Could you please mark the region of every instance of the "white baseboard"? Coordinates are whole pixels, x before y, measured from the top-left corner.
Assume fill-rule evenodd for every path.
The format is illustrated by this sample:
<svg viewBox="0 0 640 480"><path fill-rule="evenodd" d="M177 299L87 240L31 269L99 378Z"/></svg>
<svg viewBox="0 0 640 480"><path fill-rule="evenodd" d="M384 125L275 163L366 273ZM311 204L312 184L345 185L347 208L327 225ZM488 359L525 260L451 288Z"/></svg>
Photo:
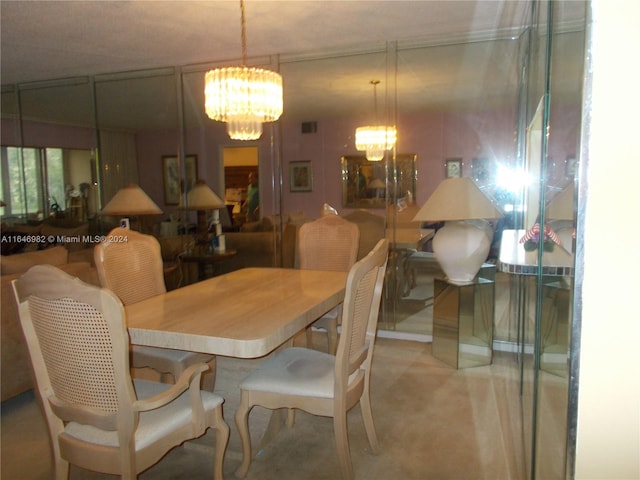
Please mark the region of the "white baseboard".
<svg viewBox="0 0 640 480"><path fill-rule="evenodd" d="M414 341L426 343L431 343L433 339L432 335L398 331L395 331L379 329L376 334L380 338L385 338L410 341ZM499 340L493 341L493 350L511 353L518 353L520 350L519 346L515 342L511 342ZM525 345L524 352L526 354L533 354L533 345Z"/></svg>
<svg viewBox="0 0 640 480"><path fill-rule="evenodd" d="M432 343L432 337L431 335L406 332L399 331L383 330L378 329L377 336L381 338L387 338L401 340L412 341L416 341L426 343Z"/></svg>

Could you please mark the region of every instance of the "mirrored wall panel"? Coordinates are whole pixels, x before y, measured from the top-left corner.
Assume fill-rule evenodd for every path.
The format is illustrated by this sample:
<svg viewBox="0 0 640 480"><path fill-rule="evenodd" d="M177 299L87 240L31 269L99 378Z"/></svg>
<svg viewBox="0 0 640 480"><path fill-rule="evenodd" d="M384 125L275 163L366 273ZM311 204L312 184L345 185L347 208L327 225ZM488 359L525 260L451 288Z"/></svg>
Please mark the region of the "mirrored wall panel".
<svg viewBox="0 0 640 480"><path fill-rule="evenodd" d="M392 39L335 50L274 52L272 57L248 59L250 63L280 71L284 85L284 112L277 122L264 124L262 137L249 143L229 139L225 124L209 119L204 110L204 75L213 65L168 65L161 68L25 85L5 85L2 90L2 220L23 223L59 216L86 223L102 234L120 221L98 213L123 186L136 182L163 213L144 218L145 229L161 238L169 260L192 253L198 245L199 226L216 230L219 221L232 257L216 273L249 266L299 267L296 243L299 226L332 211L360 225L359 257L381 238L389 239L390 251L379 325L380 336L422 341L428 349L438 332L434 325L435 308L448 303L437 296L457 288L435 288L448 282L434 251L434 239L450 217L416 220L416 215L442 182L459 177L468 177L499 213L495 218L475 218L491 240L483 269L494 273L483 281L478 309L466 294L461 331L478 333L467 348L504 367L505 403L513 407L499 419L509 426L502 441L522 447L514 461L527 479L563 479L566 463L566 419L573 414L567 403L567 360L571 355L575 192L579 153L581 86L585 14L576 14L577 2L531 1L521 28L478 32L461 31L451 36ZM358 127L380 126L397 131L396 140L380 148L382 159L373 161L355 139ZM200 179L224 202L225 208L198 210L188 207L188 191ZM539 241L525 251L525 236L536 237ZM547 250L539 232L552 232ZM441 367L468 368L475 362L464 362ZM249 210L249 195L257 200Z"/></svg>

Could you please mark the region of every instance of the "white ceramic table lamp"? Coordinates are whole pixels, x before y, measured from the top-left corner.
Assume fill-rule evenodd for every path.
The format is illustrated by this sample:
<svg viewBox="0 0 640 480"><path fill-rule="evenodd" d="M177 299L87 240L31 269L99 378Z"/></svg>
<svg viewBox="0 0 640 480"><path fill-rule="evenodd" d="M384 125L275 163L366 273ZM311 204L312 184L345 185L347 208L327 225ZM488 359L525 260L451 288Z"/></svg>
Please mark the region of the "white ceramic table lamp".
<svg viewBox="0 0 640 480"><path fill-rule="evenodd" d="M434 254L450 283L463 284L471 282L487 258L493 237L491 228L486 220L500 218L502 214L469 177L459 177L444 179L414 217L413 221L428 222L446 221L445 225L437 231L433 239Z"/></svg>

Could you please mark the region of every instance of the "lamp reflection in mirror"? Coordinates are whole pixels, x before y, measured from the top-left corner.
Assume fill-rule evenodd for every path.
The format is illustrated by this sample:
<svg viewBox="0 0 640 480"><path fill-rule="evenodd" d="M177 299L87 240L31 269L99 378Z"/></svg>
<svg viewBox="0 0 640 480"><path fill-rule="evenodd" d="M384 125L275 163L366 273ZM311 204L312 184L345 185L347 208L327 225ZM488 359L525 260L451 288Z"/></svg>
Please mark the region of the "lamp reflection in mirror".
<svg viewBox="0 0 640 480"><path fill-rule="evenodd" d="M130 217L134 217L146 215L156 215L164 213L143 190L136 184L127 184L117 192L107 204L99 213L103 215ZM128 218L121 220L121 223L128 224Z"/></svg>
<svg viewBox="0 0 640 480"><path fill-rule="evenodd" d="M557 220L574 220L574 186L572 182L562 190L548 202L545 212L546 219Z"/></svg>
<svg viewBox="0 0 640 480"><path fill-rule="evenodd" d="M187 209L197 211L197 231L198 241L206 243L208 240L208 224L206 214L206 210L213 210L214 222L219 228L219 209L225 208L225 204L208 186L203 180L198 180L192 188L187 194ZM220 235L222 231L216 231L215 234Z"/></svg>
<svg viewBox="0 0 640 480"><path fill-rule="evenodd" d="M432 242L434 254L449 282L456 284L471 283L488 256L493 236L493 231L487 220L501 218L502 214L469 177L447 178L440 184L414 217L413 221L426 222L446 221L445 225L436 232Z"/></svg>
<svg viewBox="0 0 640 480"><path fill-rule="evenodd" d="M208 71L205 76L205 111L212 120L227 122L227 131L231 139L244 140L255 140L261 137L263 128L261 123L275 121L281 116L283 109L283 91L281 74L261 68L247 67L246 34L244 2L240 0L241 14L242 67L225 67Z"/></svg>
<svg viewBox="0 0 640 480"><path fill-rule="evenodd" d="M378 178L373 178L375 179L371 180L367 186L367 189L373 191L374 197L377 201L383 196L384 196L386 185L384 181Z"/></svg>

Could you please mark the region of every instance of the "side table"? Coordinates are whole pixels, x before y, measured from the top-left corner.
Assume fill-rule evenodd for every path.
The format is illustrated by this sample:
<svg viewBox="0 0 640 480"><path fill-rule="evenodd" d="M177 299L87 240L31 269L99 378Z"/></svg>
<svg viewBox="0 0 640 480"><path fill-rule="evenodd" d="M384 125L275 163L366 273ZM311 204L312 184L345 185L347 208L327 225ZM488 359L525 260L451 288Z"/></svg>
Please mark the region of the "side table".
<svg viewBox="0 0 640 480"><path fill-rule="evenodd" d="M198 269L198 281L201 281L211 276L215 276L215 264L229 258L237 255L237 250L227 250L224 252L213 252L204 249L200 250L196 250L190 253L183 254L180 258L182 262L189 263L197 263ZM212 271L210 275L206 272L209 266Z"/></svg>
<svg viewBox="0 0 640 480"><path fill-rule="evenodd" d="M569 339L572 314L571 295L574 272L574 258L572 253L561 246L555 246L552 252L543 251L541 266L538 265L538 251L525 251L519 240L527 232L524 230L503 230L499 261L499 270L512 276L510 283L510 309L512 317L516 318L522 307L518 302L523 302L533 314L525 316L523 320L524 325L515 325L519 332L514 335L525 345L536 345L536 319L535 292L537 276L541 274L542 299L539 321L540 339L538 356L541 369L558 376L566 377L568 373Z"/></svg>
<svg viewBox="0 0 640 480"><path fill-rule="evenodd" d="M434 297L432 355L454 368L464 368L492 364L495 283L493 279L477 275L473 282L461 285L451 283L442 278L434 278Z"/></svg>

